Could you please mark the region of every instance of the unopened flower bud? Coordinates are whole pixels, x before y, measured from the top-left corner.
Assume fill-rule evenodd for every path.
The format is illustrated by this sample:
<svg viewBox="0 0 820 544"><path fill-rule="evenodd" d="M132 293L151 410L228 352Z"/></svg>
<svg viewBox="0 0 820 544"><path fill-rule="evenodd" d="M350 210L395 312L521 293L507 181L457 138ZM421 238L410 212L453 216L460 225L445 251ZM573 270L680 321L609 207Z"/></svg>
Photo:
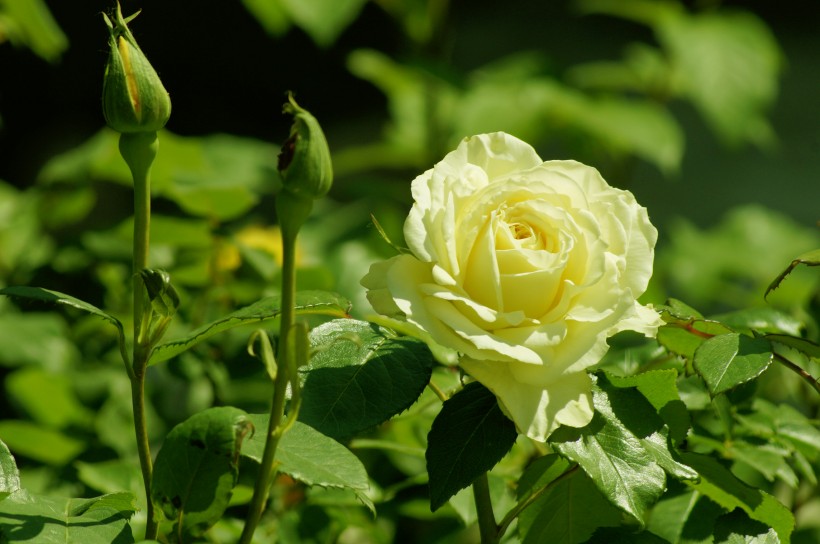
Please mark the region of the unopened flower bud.
<svg viewBox="0 0 820 544"><path fill-rule="evenodd" d="M137 14L123 19L119 3L111 18L103 14L110 35L109 40L110 51L105 73L103 89L103 111L108 126L121 133L154 132L162 128L168 121L171 110L170 98L156 72L138 46L127 25Z"/></svg>
<svg viewBox="0 0 820 544"><path fill-rule="evenodd" d="M284 144L280 153L278 167L283 179L283 186L285 190L299 196L317 199L325 195L330 189L333 179L332 165L328 145L322 129L315 117L296 103L292 95L290 95L282 110L295 117L288 140Z"/></svg>

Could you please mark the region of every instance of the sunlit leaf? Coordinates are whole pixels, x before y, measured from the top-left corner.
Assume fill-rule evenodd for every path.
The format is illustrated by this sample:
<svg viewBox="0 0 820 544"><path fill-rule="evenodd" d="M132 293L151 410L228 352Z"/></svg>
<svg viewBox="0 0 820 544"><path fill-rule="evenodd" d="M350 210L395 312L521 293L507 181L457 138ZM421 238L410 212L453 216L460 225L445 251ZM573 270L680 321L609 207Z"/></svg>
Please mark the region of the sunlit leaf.
<svg viewBox="0 0 820 544"><path fill-rule="evenodd" d="M810 358L816 359L820 359L820 345L808 339L794 336L778 334L767 334L764 338L772 342L782 344L798 351Z"/></svg>
<svg viewBox="0 0 820 544"><path fill-rule="evenodd" d="M736 333L729 333L716 336L707 340L694 352L694 367L703 378L713 396L731 389L756 378L769 367L773 360L773 356L770 343L763 339L750 337Z"/></svg>
<svg viewBox="0 0 820 544"><path fill-rule="evenodd" d="M232 219L242 214L258 202L260 194L276 191L280 179L275 167L276 146L262 141L223 134L216 134L202 137L182 136L164 130L159 133L163 148L152 165L152 193L170 199L191 215L213 219ZM106 127L83 144L50 160L38 174L38 183L49 185L59 183L82 184L94 180L113 181L130 187L132 178L118 151L118 133Z"/></svg>
<svg viewBox="0 0 820 544"><path fill-rule="evenodd" d="M747 330L753 330L759 333L785 334L795 336L800 336L805 326L804 322L790 315L777 310L771 307L748 308L729 313L711 316L713 320L718 321L736 330L742 329Z"/></svg>
<svg viewBox="0 0 820 544"><path fill-rule="evenodd" d="M183 337L166 342L155 347L150 358L150 364L155 364L171 358L189 349L203 341L219 333L239 326L269 321L278 317L281 312L279 296L271 296L233 312L217 320L202 326ZM296 293L296 312L302 314L320 314L341 317L346 316L349 305L348 301L336 294L322 291L305 291Z"/></svg>
<svg viewBox="0 0 820 544"><path fill-rule="evenodd" d="M31 495L22 489L0 502L0 542L24 542L34 544L129 544L135 542L128 521L136 509L135 498L131 493L116 493L89 499L63 499Z"/></svg>
<svg viewBox="0 0 820 544"><path fill-rule="evenodd" d="M343 439L379 424L404 411L414 403L429 382L434 361L427 345L416 339L405 337L396 337L390 332L367 322L350 319L330 321L310 331L310 343L315 352L308 365L300 370L303 380L302 399L299 420L334 438Z"/></svg>
<svg viewBox="0 0 820 544"><path fill-rule="evenodd" d="M646 372L628 377L620 377L608 375L607 379L616 387L636 387L652 405L664 421L669 427L672 438L677 441L682 440L687 434L690 424L690 417L679 395L677 384L678 372L673 369L666 369Z"/></svg>
<svg viewBox="0 0 820 544"><path fill-rule="evenodd" d="M11 286L0 289L0 294L9 296L18 299L41 302L51 304L69 306L99 317L114 325L122 333L122 324L114 317L94 306L70 295L47 289L37 287L19 286Z"/></svg>
<svg viewBox="0 0 820 544"><path fill-rule="evenodd" d="M302 423L296 422L283 436L278 445L275 458L278 470L310 486L351 489L363 503L373 509L373 505L367 494L370 488L367 472L359 459L343 445L329 437ZM253 436L244 441L242 447L242 454L260 463L263 455L269 418L269 414L249 414L249 418L256 430Z"/></svg>
<svg viewBox="0 0 820 544"><path fill-rule="evenodd" d="M16 455L27 457L46 464L56 466L64 466L86 449L86 443L78 438L62 432L38 425L29 421L7 419L0 421L0 437Z"/></svg>
<svg viewBox="0 0 820 544"><path fill-rule="evenodd" d="M5 443L0 440L0 501L10 494L17 492L20 488L19 472L17 468L15 460Z"/></svg>
<svg viewBox="0 0 820 544"><path fill-rule="evenodd" d="M87 425L91 420L92 412L79 402L73 388L71 379L65 374L51 372L35 367L25 367L14 372L6 378L5 385L7 397L17 404L29 418L36 422L52 428L64 428L72 424Z"/></svg>
<svg viewBox="0 0 820 544"><path fill-rule="evenodd" d="M68 40L49 10L48 5L42 0L3 0L3 30L12 43L29 47L37 55L50 62L57 62L68 45Z"/></svg>
<svg viewBox="0 0 820 544"><path fill-rule="evenodd" d="M152 480L152 499L168 519L174 520L180 534L198 535L218 521L226 509L238 477L239 454L242 442L252 431L250 420L244 411L231 407L216 407L199 412L170 431L157 455Z"/></svg>
<svg viewBox="0 0 820 544"><path fill-rule="evenodd" d="M699 481L687 483L696 491L708 497L729 511L740 508L752 519L761 522L774 529L782 543L788 544L795 524L794 518L789 510L770 495L758 489L749 486L738 479L715 459L707 456L693 453L684 453L682 456L686 464L694 468L700 475Z"/></svg>
<svg viewBox="0 0 820 544"><path fill-rule="evenodd" d="M472 484L475 479L495 466L514 444L518 434L512 421L503 414L494 395L479 382L472 382L444 403L430 430L426 455L430 492L430 507L434 512L458 491Z"/></svg>
<svg viewBox="0 0 820 544"><path fill-rule="evenodd" d="M551 435L549 442L558 452L579 464L595 483L598 488L609 501L643 525L649 508L661 495L666 485L665 472L660 463L666 464L671 471L685 473L691 470L675 461L671 453L664 446L662 438L663 423L653 408L640 393L626 389L618 389L609 384L604 376L598 375L598 382L604 389L598 387L593 390L593 402L596 410L592 420L586 427L578 429L563 425Z"/></svg>

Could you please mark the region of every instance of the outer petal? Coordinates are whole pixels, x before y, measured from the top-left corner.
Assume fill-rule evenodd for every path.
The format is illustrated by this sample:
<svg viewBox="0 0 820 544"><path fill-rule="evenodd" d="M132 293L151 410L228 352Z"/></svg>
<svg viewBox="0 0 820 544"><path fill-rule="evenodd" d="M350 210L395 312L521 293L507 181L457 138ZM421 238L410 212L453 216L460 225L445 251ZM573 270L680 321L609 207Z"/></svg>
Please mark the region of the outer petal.
<svg viewBox="0 0 820 544"><path fill-rule="evenodd" d="M368 272L360 281L361 285L367 289L366 295L368 300L375 311L381 315L390 316L399 316L403 314L400 309L396 304L387 284L387 275L389 270L396 262L399 256L396 256L386 261L373 263Z"/></svg>
<svg viewBox="0 0 820 544"><path fill-rule="evenodd" d="M494 361L477 361L464 357L461 362L462 368L494 393L498 398L503 411L511 418L520 432L535 440L544 441L560 425L583 427L591 421L593 414L591 387L592 381L584 371L556 377L556 380L546 385L520 382L515 378L512 368L516 363L510 363Z"/></svg>

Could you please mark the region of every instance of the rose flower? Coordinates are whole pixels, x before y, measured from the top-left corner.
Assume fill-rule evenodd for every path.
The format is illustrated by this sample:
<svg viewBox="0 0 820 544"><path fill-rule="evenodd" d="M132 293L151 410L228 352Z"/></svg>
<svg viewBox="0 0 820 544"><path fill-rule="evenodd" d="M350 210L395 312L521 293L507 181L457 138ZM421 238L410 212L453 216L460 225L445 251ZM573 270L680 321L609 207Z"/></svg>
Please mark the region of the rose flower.
<svg viewBox="0 0 820 544"><path fill-rule="evenodd" d="M460 353L459 366L496 395L501 407L522 434L543 442L559 425L584 427L593 416L591 381L585 370L600 361L608 349L607 338L620 331L633 330L652 336L662 322L655 311L636 302L651 277L657 232L630 192L610 187L594 168L572 161L543 161L529 145L503 132L465 138L456 150L412 182L413 206L403 228L410 252L373 265L362 283L376 312L406 320L422 336Z"/></svg>

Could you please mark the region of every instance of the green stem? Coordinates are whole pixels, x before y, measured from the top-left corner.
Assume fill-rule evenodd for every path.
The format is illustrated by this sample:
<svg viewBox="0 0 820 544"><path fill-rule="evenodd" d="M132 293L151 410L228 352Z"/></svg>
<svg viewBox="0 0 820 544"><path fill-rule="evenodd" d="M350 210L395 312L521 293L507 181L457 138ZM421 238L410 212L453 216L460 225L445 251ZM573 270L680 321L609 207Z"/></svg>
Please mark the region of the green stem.
<svg viewBox="0 0 820 544"><path fill-rule="evenodd" d="M290 360L294 353L290 345L295 318L296 264L296 240L299 229L309 214L312 207L312 200L303 200L283 191L277 198L277 207L282 235L283 256L282 265L282 289L279 342L277 352L277 375L275 381L265 447L260 466L259 476L256 480L252 499L239 544L250 543L266 505L270 488L276 471L275 456L279 441L285 429L283 425L287 388L289 382L297 377L290 375L296 367L296 362Z"/></svg>
<svg viewBox="0 0 820 544"><path fill-rule="evenodd" d="M145 376L151 347L142 340L144 327L148 327L149 323L142 323L145 305L143 284L139 272L148 267L150 220L150 169L158 149L158 141L156 132L145 133L121 134L119 142L119 150L132 173L134 196L133 264L132 268L133 286L133 346L132 371L128 374L131 379L132 402L136 441L147 501L147 509L146 540L156 539L158 527L154 517L154 510L151 495L152 461L145 414Z"/></svg>
<svg viewBox="0 0 820 544"><path fill-rule="evenodd" d="M499 529L495 519L491 500L487 473L485 472L472 483L473 491L477 514L481 540L481 544L497 544L499 541Z"/></svg>
<svg viewBox="0 0 820 544"><path fill-rule="evenodd" d="M812 387L816 392L820 393L820 380L815 378L808 372L788 359L774 352L775 359L787 368L798 375Z"/></svg>

